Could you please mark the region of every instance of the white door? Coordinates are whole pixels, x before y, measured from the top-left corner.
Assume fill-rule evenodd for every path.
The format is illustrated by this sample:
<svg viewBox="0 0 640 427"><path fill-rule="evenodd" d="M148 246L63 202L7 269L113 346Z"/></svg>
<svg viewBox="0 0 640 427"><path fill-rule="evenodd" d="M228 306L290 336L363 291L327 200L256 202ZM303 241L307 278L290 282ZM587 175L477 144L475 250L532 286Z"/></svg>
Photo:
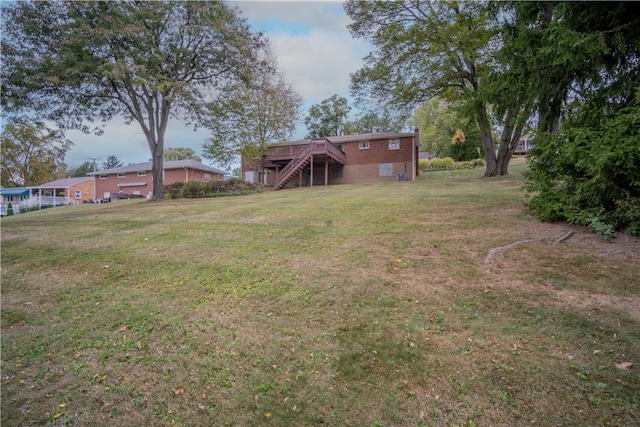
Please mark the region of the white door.
<svg viewBox="0 0 640 427"><path fill-rule="evenodd" d="M104 196L102 197L106 198L110 198L110 192L104 192Z"/></svg>
<svg viewBox="0 0 640 427"><path fill-rule="evenodd" d="M246 171L245 174L245 181L253 183L254 181L255 183L254 172L255 171Z"/></svg>

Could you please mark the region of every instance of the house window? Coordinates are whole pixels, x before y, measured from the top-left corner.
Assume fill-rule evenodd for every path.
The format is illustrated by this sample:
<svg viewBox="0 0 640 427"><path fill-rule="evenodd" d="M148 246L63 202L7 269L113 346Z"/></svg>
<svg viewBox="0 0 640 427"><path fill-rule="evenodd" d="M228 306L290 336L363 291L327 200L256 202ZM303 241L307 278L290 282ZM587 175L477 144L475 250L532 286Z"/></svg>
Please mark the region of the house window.
<svg viewBox="0 0 640 427"><path fill-rule="evenodd" d="M210 173L204 173L204 179L207 180L211 180L212 178L212 174Z"/></svg>
<svg viewBox="0 0 640 427"><path fill-rule="evenodd" d="M400 148L400 141L399 139L395 139L391 140L391 138L388 142L388 149L391 150L399 150Z"/></svg>
<svg viewBox="0 0 640 427"><path fill-rule="evenodd" d="M379 176L384 177L393 175L393 164L391 163L382 163L380 164L379 165Z"/></svg>
<svg viewBox="0 0 640 427"><path fill-rule="evenodd" d="M137 174L138 177L142 177L146 176L146 171L138 171Z"/></svg>
<svg viewBox="0 0 640 427"><path fill-rule="evenodd" d="M117 178L126 178L126 173L117 173Z"/></svg>
<svg viewBox="0 0 640 427"><path fill-rule="evenodd" d="M359 142L359 148L360 150L369 149L370 147L370 142L368 141L363 141Z"/></svg>
<svg viewBox="0 0 640 427"><path fill-rule="evenodd" d="M82 194L81 190L75 190L75 199L79 200L80 198L81 200Z"/></svg>
<svg viewBox="0 0 640 427"><path fill-rule="evenodd" d="M101 174L99 177L99 179L103 180L108 178L109 177L105 174Z"/></svg>
<svg viewBox="0 0 640 427"><path fill-rule="evenodd" d="M342 166L338 166L336 167L332 167L331 170L331 177L334 178L343 178L343 168Z"/></svg>

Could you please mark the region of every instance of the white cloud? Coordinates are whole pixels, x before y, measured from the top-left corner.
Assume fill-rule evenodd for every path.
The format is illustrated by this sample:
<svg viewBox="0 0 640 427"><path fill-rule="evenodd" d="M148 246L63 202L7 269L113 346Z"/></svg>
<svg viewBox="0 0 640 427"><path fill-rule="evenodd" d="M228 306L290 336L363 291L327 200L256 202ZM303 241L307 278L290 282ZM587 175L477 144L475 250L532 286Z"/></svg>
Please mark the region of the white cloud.
<svg viewBox="0 0 640 427"><path fill-rule="evenodd" d="M369 45L361 40L352 38L347 28L350 21L342 7L342 3L333 1L316 1L312 2L298 1L241 1L236 3L253 27L264 32L271 41L281 69L292 86L309 104L318 103L334 94L348 97L349 75L362 67L362 59L369 51Z"/></svg>
<svg viewBox="0 0 640 427"><path fill-rule="evenodd" d="M314 30L308 34L300 35L278 34L272 37L272 42L277 53L279 65L294 88L307 100L317 102L327 98L336 93L342 96L348 96L349 78L350 73L355 72L361 65L361 58L365 49L364 43L351 43L341 34L323 32Z"/></svg>

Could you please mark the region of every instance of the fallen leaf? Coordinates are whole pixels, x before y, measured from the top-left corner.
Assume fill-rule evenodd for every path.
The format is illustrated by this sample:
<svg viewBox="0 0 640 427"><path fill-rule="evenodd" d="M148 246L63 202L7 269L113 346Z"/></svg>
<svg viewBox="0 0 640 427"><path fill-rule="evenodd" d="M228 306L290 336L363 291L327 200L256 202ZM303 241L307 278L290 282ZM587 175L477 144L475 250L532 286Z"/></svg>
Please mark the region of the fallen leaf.
<svg viewBox="0 0 640 427"><path fill-rule="evenodd" d="M121 327L118 329L118 333L119 332L121 333L126 331L128 327L128 325L125 325Z"/></svg>
<svg viewBox="0 0 640 427"><path fill-rule="evenodd" d="M629 386L631 384L627 382L620 379L616 379L617 382L625 386Z"/></svg>
<svg viewBox="0 0 640 427"><path fill-rule="evenodd" d="M266 414L265 412L265 417L269 418L270 416L271 418L271 413L267 412Z"/></svg>
<svg viewBox="0 0 640 427"><path fill-rule="evenodd" d="M184 389L182 388L177 388L174 390L174 394L177 395L182 394L184 393Z"/></svg>
<svg viewBox="0 0 640 427"><path fill-rule="evenodd" d="M56 419L62 416L65 413L62 411L57 413L56 413L53 418Z"/></svg>
<svg viewBox="0 0 640 427"><path fill-rule="evenodd" d="M622 362L624 363L616 364L617 369L626 370L632 367L633 365L633 363L629 362Z"/></svg>

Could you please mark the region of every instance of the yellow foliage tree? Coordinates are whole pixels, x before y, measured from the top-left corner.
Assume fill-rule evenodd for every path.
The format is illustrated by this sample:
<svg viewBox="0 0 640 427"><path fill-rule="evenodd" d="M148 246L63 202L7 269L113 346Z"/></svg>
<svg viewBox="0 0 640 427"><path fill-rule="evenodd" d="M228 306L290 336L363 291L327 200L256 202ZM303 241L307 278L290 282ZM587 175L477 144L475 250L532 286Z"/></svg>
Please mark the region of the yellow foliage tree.
<svg viewBox="0 0 640 427"><path fill-rule="evenodd" d="M456 129L455 133L451 139L452 144L460 144L466 141L466 138L463 131L460 129Z"/></svg>

